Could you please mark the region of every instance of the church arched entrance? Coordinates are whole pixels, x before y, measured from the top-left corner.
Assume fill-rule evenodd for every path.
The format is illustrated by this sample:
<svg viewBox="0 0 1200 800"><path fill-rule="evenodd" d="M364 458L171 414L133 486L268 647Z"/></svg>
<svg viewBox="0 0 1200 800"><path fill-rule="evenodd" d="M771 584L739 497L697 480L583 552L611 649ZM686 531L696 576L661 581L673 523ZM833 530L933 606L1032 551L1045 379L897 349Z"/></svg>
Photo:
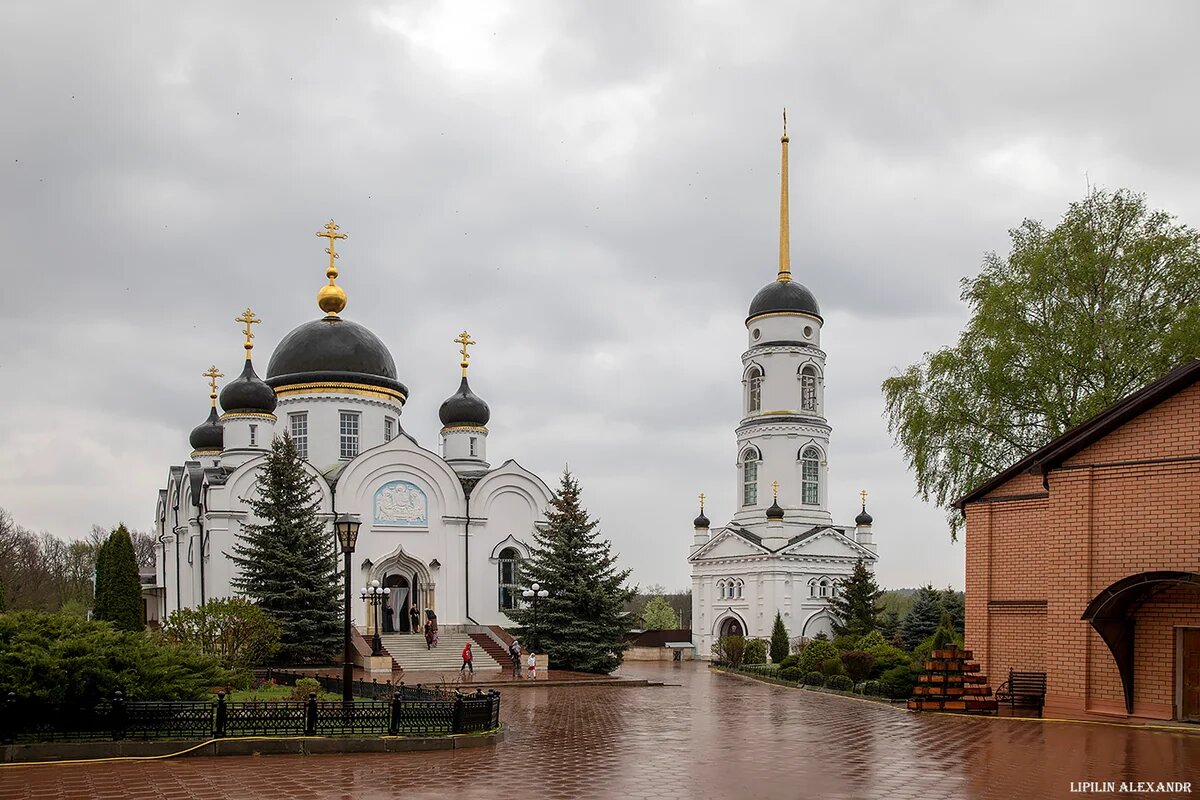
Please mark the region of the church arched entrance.
<svg viewBox="0 0 1200 800"><path fill-rule="evenodd" d="M412 586L416 583L415 576L392 573L385 576L381 583L390 590L382 615L382 629L384 633L407 633L412 631L412 608L414 601ZM420 620L420 609L416 618Z"/></svg>
<svg viewBox="0 0 1200 800"><path fill-rule="evenodd" d="M425 566L422 562L399 549L370 567L369 580L378 580L380 585L390 589L385 607L381 610L380 633L406 633L421 632L427 611L434 610L434 585Z"/></svg>
<svg viewBox="0 0 1200 800"><path fill-rule="evenodd" d="M740 620L734 617L729 617L720 624L718 636L722 637L731 636L745 636L745 630Z"/></svg>

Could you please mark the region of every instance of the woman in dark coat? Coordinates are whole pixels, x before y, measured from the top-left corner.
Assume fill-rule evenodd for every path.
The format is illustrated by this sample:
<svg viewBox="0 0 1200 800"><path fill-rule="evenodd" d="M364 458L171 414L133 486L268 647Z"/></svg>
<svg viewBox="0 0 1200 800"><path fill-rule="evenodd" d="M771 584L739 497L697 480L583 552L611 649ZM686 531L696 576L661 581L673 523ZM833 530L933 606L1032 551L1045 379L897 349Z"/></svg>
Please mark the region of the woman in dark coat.
<svg viewBox="0 0 1200 800"><path fill-rule="evenodd" d="M410 605L410 612L411 632L418 635L421 631L420 620L420 613L415 603Z"/></svg>

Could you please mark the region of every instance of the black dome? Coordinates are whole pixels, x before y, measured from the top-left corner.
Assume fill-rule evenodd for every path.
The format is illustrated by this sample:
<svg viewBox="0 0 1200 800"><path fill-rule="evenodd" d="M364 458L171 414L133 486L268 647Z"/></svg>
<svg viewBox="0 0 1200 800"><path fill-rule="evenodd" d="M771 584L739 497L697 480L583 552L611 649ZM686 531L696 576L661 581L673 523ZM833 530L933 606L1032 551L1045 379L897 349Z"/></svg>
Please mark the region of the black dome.
<svg viewBox="0 0 1200 800"><path fill-rule="evenodd" d="M242 374L223 388L220 394L221 407L226 412L273 413L278 402L274 390L260 379L255 372L250 359L246 359Z"/></svg>
<svg viewBox="0 0 1200 800"><path fill-rule="evenodd" d="M189 437L189 441L194 451L214 450L218 451L223 450L223 427L219 421L215 405L211 410L207 420L192 430Z"/></svg>
<svg viewBox="0 0 1200 800"><path fill-rule="evenodd" d="M871 525L873 522L873 518L864 508L855 519L855 523L860 526Z"/></svg>
<svg viewBox="0 0 1200 800"><path fill-rule="evenodd" d="M784 511L778 504L776 499L766 512L767 519L783 519L784 515Z"/></svg>
<svg viewBox="0 0 1200 800"><path fill-rule="evenodd" d="M468 424L482 426L486 426L490 418L490 410L486 402L472 392L464 375L457 392L449 398L443 402L439 410L439 416L444 426Z"/></svg>
<svg viewBox="0 0 1200 800"><path fill-rule="evenodd" d="M760 315L775 312L796 312L809 314L822 319L816 298L807 288L795 281L782 282L777 280L762 288L754 297L749 308L748 319Z"/></svg>
<svg viewBox="0 0 1200 800"><path fill-rule="evenodd" d="M694 527L699 528L706 528L710 527L710 521L701 510L698 517L694 521Z"/></svg>
<svg viewBox="0 0 1200 800"><path fill-rule="evenodd" d="M354 322L333 316L305 323L292 330L276 347L267 370L266 383L275 388L312 382L335 382L358 383L387 388L407 396L407 388L397 381L395 363L389 351L379 338L368 329Z"/></svg>

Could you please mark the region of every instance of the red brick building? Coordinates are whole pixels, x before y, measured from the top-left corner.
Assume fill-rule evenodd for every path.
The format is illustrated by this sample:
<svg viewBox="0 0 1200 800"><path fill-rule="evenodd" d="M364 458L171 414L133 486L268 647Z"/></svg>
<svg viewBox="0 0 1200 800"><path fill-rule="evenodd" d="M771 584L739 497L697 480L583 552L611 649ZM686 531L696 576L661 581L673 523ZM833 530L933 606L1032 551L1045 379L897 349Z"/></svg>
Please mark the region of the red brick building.
<svg viewBox="0 0 1200 800"><path fill-rule="evenodd" d="M1046 445L957 501L966 518L966 643L995 685L1006 679L1009 669L1047 673L1046 716L1103 716L1200 720L1200 359L1180 367Z"/></svg>

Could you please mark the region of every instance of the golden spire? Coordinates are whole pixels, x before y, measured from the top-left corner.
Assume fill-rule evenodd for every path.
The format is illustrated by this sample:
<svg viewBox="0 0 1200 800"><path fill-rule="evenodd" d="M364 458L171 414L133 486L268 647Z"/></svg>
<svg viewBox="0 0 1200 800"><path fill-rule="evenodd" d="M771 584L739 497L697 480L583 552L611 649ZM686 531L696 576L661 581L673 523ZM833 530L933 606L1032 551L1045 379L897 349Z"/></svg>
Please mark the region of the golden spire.
<svg viewBox="0 0 1200 800"><path fill-rule="evenodd" d="M460 364L462 370L462 374L465 379L469 362L468 346L476 343L470 336L468 332L464 330L457 338L452 341L462 344L460 352L462 357Z"/></svg>
<svg viewBox="0 0 1200 800"><path fill-rule="evenodd" d="M862 503L862 510L865 511L865 507L866 499L869 493L864 489L859 492Z"/></svg>
<svg viewBox="0 0 1200 800"><path fill-rule="evenodd" d="M701 514L703 514L706 496L702 491L699 495L700 509Z"/></svg>
<svg viewBox="0 0 1200 800"><path fill-rule="evenodd" d="M324 231L315 233L319 237L329 239L329 245L325 251L330 257L329 263L326 273L329 283L318 291L318 306L330 317L336 317L339 312L343 310L346 304L346 293L342 288L336 285L335 281L339 274L335 261L339 256L336 251L336 240L348 238L347 234L338 232L341 228L331 219L324 227Z"/></svg>
<svg viewBox="0 0 1200 800"><path fill-rule="evenodd" d="M779 262L778 281L785 283L791 281L790 259L789 185L788 148L789 139L787 134L786 119L786 108L783 112L783 133L781 137L782 158L781 173L780 239L779 248Z"/></svg>
<svg viewBox="0 0 1200 800"><path fill-rule="evenodd" d="M252 341L254 337L252 330L252 325L261 323L261 319L257 318L248 306L247 309L234 321L242 323L245 328L244 332L246 339L244 345L246 359L249 360L251 351L254 345Z"/></svg>
<svg viewBox="0 0 1200 800"><path fill-rule="evenodd" d="M778 493L779 485L778 481L774 481L772 485L773 491L773 500L777 502Z"/></svg>
<svg viewBox="0 0 1200 800"><path fill-rule="evenodd" d="M216 407L218 394L217 391L217 378L224 377L224 374L218 371L214 364L204 373L201 375L210 379L210 398L214 409Z"/></svg>

